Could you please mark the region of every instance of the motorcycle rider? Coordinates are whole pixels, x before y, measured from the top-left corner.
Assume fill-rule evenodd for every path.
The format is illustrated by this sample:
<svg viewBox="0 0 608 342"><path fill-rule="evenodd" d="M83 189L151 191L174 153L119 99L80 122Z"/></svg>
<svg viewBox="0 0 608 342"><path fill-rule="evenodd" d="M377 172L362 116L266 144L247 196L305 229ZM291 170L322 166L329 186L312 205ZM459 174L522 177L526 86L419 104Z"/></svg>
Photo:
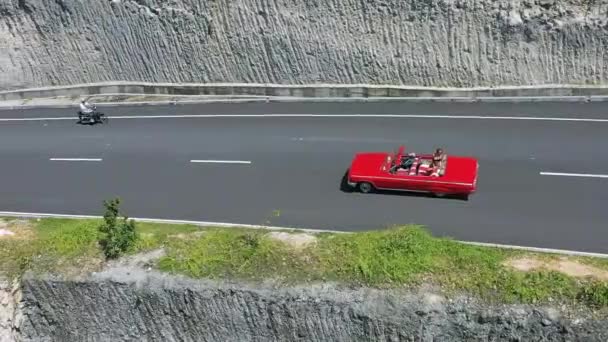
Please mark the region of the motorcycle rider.
<svg viewBox="0 0 608 342"><path fill-rule="evenodd" d="M82 121L82 117L85 115L90 116L93 112L93 106L85 100L84 99L80 102L79 121Z"/></svg>

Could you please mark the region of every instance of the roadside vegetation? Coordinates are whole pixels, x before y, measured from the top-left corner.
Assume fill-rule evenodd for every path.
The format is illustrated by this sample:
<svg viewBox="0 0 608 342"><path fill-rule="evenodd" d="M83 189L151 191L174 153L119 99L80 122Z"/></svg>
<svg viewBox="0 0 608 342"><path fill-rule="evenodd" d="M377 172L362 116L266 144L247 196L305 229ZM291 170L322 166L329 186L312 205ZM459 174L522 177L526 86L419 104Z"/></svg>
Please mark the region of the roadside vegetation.
<svg viewBox="0 0 608 342"><path fill-rule="evenodd" d="M582 304L595 308L608 308L608 261L598 259L566 257L466 245L432 236L421 226L407 226L350 234L281 232L257 229L205 227L135 222L119 215L119 200L105 202L106 216L101 220L52 219L26 220L3 218L0 222L0 252L0 271L4 276L17 277L28 271L36 273L51 273L71 277L99 270L111 259L126 258L138 253L163 249L164 254L154 261L157 270L199 278L261 280L270 278L287 283L334 281L356 286L391 287L415 286L425 284L437 285L449 293L466 292L491 301L509 302Z"/></svg>

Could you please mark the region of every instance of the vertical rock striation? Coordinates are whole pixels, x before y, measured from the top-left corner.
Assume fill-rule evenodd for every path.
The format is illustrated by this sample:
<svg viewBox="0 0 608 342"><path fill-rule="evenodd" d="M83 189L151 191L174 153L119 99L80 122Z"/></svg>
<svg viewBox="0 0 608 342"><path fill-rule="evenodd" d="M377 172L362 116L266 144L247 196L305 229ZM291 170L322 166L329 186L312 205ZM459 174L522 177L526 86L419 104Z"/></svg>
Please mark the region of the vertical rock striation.
<svg viewBox="0 0 608 342"><path fill-rule="evenodd" d="M431 292L405 293L361 289L357 290L340 289L331 285L274 289L270 286L200 282L162 276L152 276L141 271L130 271L118 277L80 281L57 281L27 278L23 283L23 319L20 329L19 341L291 341L565 341L606 341L608 337L608 321L581 313L574 321L561 311L527 306L487 306L465 299L448 300Z"/></svg>
<svg viewBox="0 0 608 342"><path fill-rule="evenodd" d="M257 0L103 0L93 1L71 0L0 0L0 90L106 81L188 82L240 82L296 84L319 83L356 83L464 87L468 86L604 83L608 78L608 0L410 0Z"/></svg>
<svg viewBox="0 0 608 342"><path fill-rule="evenodd" d="M17 331L20 327L21 317L21 292L17 282L13 284L0 276L0 342L15 342L18 335Z"/></svg>

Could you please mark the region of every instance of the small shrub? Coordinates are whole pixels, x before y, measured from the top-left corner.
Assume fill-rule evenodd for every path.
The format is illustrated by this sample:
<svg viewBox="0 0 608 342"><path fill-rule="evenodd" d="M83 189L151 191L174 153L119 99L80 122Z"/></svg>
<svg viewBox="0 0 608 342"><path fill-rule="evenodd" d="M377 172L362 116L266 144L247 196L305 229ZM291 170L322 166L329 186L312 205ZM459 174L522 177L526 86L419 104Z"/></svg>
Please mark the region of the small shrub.
<svg viewBox="0 0 608 342"><path fill-rule="evenodd" d="M101 234L100 243L102 249L107 258L115 258L126 252L131 248L134 247L138 239L135 223L133 220L129 220L126 216L119 220L118 216L119 212L120 199L117 198L109 201L104 201L104 205L106 210L104 216L104 223L98 228Z"/></svg>

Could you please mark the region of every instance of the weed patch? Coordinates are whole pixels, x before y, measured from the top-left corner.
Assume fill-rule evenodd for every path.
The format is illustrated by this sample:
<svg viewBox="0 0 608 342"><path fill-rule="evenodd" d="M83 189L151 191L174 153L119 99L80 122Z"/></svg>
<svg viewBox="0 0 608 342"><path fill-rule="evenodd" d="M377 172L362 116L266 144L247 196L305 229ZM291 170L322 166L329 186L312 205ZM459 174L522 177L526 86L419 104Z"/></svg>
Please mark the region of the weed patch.
<svg viewBox="0 0 608 342"><path fill-rule="evenodd" d="M265 230L238 228L200 227L185 225L138 223L134 231L139 237L125 253L134 254L163 248L164 254L153 265L161 271L197 278L262 280L269 279L300 283L323 281L335 281L356 286L387 287L406 287L427 284L439 285L447 293L469 293L490 301L513 303L581 303L596 308L608 308L608 282L603 278L587 276L591 267L604 271L607 264L604 260L574 258L468 245L434 237L422 227L412 226L349 234L276 233ZM101 220L44 219L29 222L27 239L0 239L0 273L18 276L27 270L47 272L87 271L99 266L106 258L99 242L100 234L98 227L105 222ZM513 260L536 260L535 267L513 268ZM580 265L585 268L572 270L571 265ZM538 263L557 267L538 267Z"/></svg>

